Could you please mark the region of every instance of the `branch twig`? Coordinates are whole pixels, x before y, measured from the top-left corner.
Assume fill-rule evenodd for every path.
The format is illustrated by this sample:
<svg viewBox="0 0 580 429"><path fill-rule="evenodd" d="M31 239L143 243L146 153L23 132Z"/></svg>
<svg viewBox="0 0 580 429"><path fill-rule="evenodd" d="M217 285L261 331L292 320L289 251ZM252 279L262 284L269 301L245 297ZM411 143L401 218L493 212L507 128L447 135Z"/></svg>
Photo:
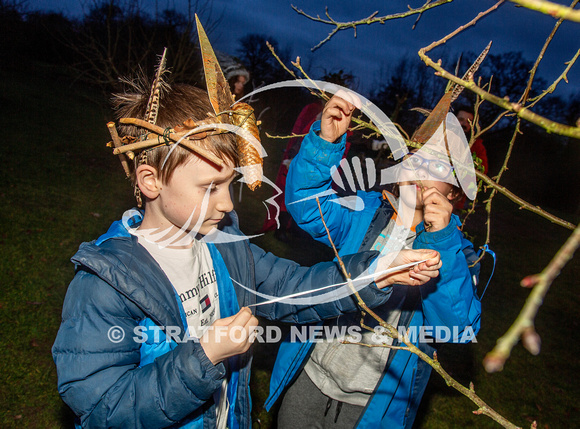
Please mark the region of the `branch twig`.
<svg viewBox="0 0 580 429"><path fill-rule="evenodd" d="M512 2L529 9L537 11L555 18L568 20L578 22L580 22L580 10L575 10L570 7L568 7L555 3L544 0L509 0Z"/></svg>
<svg viewBox="0 0 580 429"><path fill-rule="evenodd" d="M501 98L492 94L475 84L474 79L464 80L458 77L444 69L439 62L434 62L426 53L438 46L445 43L459 33L467 28L476 24L481 18L494 11L505 1L501 0L485 11L478 14L473 20L457 29L440 40L432 43L426 47L419 50L418 55L425 64L436 70L436 74L444 78L462 86L480 96L481 98L494 104L509 112L515 113L519 117L529 122L537 125L551 133L555 133L564 136L580 139L580 128L557 123L533 112L526 107L519 103L510 102L507 97Z"/></svg>
<svg viewBox="0 0 580 429"><path fill-rule="evenodd" d="M577 226L569 222L561 219L556 216L551 214L537 206L532 205L516 195L503 186L500 185L484 174L476 170L475 172L476 176L489 186L519 205L521 209L525 209L541 216L560 226L573 230Z"/></svg>
<svg viewBox="0 0 580 429"><path fill-rule="evenodd" d="M522 287L534 287L517 318L509 329L502 337L498 339L495 348L487 354L484 360L484 367L489 372L501 371L512 350L524 333L528 332L533 332L534 320L546 294L555 278L560 274L561 270L572 257L577 248L580 246L580 227L579 225L544 270L539 274L525 277L521 282ZM536 350L531 350L527 347L533 354L539 353L539 343Z"/></svg>
<svg viewBox="0 0 580 429"><path fill-rule="evenodd" d="M565 19L559 19L552 30L552 31L546 40L538 56L534 65L530 71L530 77L527 86L518 103L523 104L527 102L530 90L538 67L545 53L555 34ZM575 58L567 63L568 65L560 77L554 81L552 85L537 98L536 102L538 101L546 95L553 92L555 88L562 78L567 81L566 76L568 71L574 63ZM574 8L579 0L574 0L570 7ZM580 50L579 50L575 57L576 59ZM534 103L527 107L532 107Z"/></svg>
<svg viewBox="0 0 580 429"><path fill-rule="evenodd" d="M436 70L438 75L454 82L473 92L485 100L494 104L509 112L513 112L519 117L529 122L537 125L549 132L578 139L580 139L580 128L566 125L558 123L535 113L518 103L511 103L507 97L501 98L490 93L484 90L475 84L473 80L467 81L461 79L444 69L437 63L431 60L425 53L424 48L419 51L419 55L426 64Z"/></svg>
<svg viewBox="0 0 580 429"><path fill-rule="evenodd" d="M409 8L409 10L405 12L397 13L380 17L376 17L378 11L373 13L366 18L361 19L357 21L345 22L338 22L331 18L326 7L326 15L327 19L323 19L318 15L315 17L309 15L302 10L293 5L291 7L299 14L313 21L328 25L336 26L328 35L328 36L311 49L311 51L315 51L332 38L336 34L340 31L352 28L354 31L354 36L356 39L356 28L360 25L370 25L376 23L384 24L388 20L404 18L416 14L420 15L424 12L433 8L452 1L453 0L438 0L433 3L429 0L422 6L415 9Z"/></svg>

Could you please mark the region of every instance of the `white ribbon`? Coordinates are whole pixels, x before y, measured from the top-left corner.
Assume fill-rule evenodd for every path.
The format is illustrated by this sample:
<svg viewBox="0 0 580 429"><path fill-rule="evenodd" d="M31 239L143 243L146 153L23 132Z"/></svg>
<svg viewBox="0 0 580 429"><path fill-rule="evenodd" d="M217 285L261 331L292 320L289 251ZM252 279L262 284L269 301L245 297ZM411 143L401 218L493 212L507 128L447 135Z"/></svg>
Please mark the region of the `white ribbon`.
<svg viewBox="0 0 580 429"><path fill-rule="evenodd" d="M247 307L258 306L282 301L310 294L331 288L345 285L349 282L345 282L324 286L319 288L295 293L281 297L273 297L269 295L259 293L247 287L232 279L237 284L243 288L264 298L271 298L267 301L248 305ZM374 280L375 278L379 278L387 274L403 270L417 265L428 260L426 259L394 267L369 275L357 278L352 281L358 283L367 280Z"/></svg>

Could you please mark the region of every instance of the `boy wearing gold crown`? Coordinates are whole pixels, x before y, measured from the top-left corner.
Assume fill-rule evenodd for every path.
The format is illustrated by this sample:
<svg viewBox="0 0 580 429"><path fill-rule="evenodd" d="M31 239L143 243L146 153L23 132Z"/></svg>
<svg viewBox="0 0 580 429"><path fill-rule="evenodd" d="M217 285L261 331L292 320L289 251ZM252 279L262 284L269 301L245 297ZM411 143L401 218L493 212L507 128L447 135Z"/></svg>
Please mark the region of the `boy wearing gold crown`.
<svg viewBox="0 0 580 429"><path fill-rule="evenodd" d="M244 151L237 143L229 117L240 110L216 111L214 73L221 74L209 58L208 93L188 85L161 85L159 71L148 99L145 89L117 96L122 139L113 123L109 125L115 148L144 208L128 212L95 242L83 243L72 260L77 271L65 298L61 325L52 351L57 368L59 393L77 416L76 427L197 427L251 427L249 385L251 357L249 350L257 320L247 306L255 305L257 293L278 297L345 281L334 261L307 268L267 253L243 238L231 200L229 187L234 179ZM308 323L355 310L354 301L348 297L316 305L292 305L275 301L255 308L256 315L288 322ZM438 252L406 252L396 259L396 264L428 260L412 268L423 282L437 275L440 266ZM390 293L379 289L395 282L411 282L408 270L385 276L359 293L370 306L383 303ZM376 257L378 252L366 252L342 258L353 277L364 271ZM242 165L241 171L254 174L253 165ZM216 100L228 99L229 89Z"/></svg>

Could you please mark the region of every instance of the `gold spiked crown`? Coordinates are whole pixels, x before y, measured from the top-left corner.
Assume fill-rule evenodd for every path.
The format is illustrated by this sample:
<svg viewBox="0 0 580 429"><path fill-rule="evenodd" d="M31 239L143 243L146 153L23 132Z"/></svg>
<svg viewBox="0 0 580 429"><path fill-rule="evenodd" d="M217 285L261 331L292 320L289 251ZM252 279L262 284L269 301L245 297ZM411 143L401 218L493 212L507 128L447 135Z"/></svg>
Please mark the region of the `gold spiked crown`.
<svg viewBox="0 0 580 429"><path fill-rule="evenodd" d="M119 156L126 175L130 177L129 161L133 161L147 150L166 145L180 144L221 168L224 164L222 160L201 145L199 141L213 135L229 132L235 132L241 170L248 186L252 191L261 185L263 161L260 152L260 136L253 108L245 103L234 103L234 99L207 36L196 14L196 19L208 94L215 116L209 114L207 119L200 121L188 120L171 128L163 128L156 125L164 73L166 65L166 49L160 59L151 89L144 119L124 117L119 119L119 124L136 126L142 130L141 136L119 136L115 123L110 121L107 125L113 140L107 145L114 148L112 153ZM141 201L136 188L136 195L140 207Z"/></svg>

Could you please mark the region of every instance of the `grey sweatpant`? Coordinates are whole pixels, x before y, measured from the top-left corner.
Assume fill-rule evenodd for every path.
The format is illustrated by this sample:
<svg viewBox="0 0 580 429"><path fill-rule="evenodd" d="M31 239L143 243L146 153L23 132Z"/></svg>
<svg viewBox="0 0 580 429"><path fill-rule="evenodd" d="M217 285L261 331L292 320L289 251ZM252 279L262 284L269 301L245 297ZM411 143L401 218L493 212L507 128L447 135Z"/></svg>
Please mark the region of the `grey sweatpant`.
<svg viewBox="0 0 580 429"><path fill-rule="evenodd" d="M310 379L304 370L289 388L282 401L278 416L278 429L296 428L339 429L350 429L354 428L359 417L363 410L363 407L336 401L323 394Z"/></svg>

